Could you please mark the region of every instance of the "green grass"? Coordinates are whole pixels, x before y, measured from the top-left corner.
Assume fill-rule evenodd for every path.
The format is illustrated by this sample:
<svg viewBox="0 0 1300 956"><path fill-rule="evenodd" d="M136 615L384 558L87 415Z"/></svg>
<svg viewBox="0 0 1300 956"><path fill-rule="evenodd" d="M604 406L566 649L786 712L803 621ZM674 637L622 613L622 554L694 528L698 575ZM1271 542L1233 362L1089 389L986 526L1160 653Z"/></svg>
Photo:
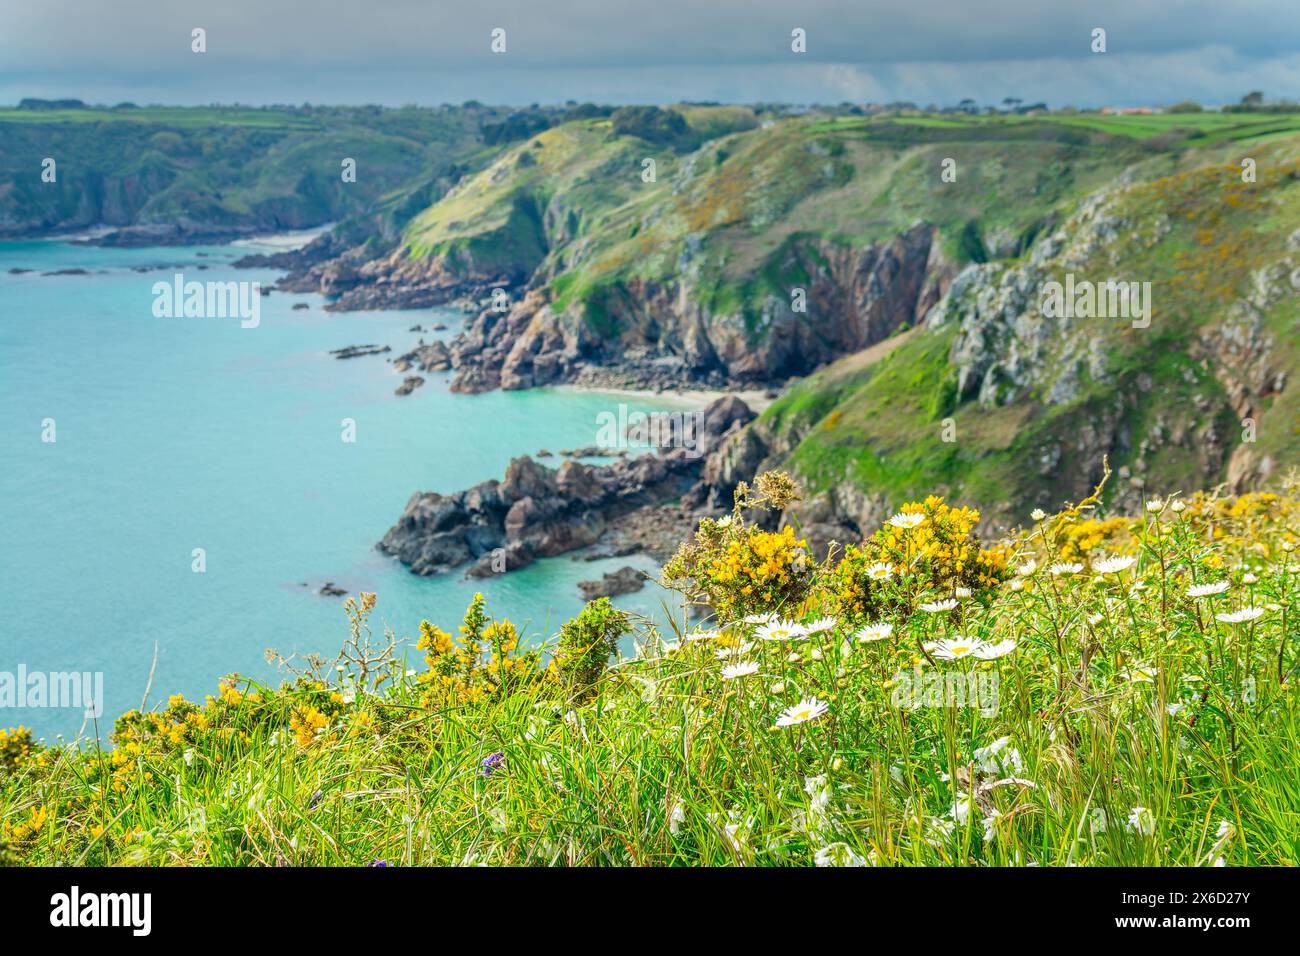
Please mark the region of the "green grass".
<svg viewBox="0 0 1300 956"><path fill-rule="evenodd" d="M643 621L634 623L640 654L610 666L592 687L563 680L575 652L599 675L602 652L582 650L588 627L624 629L630 622L595 611L570 627L558 677L509 652L513 630L472 611L466 628L492 648L496 671L449 650L414 678L389 653L366 655L368 602L348 602L353 634L342 656L278 690L234 678L203 706L175 698L153 714L124 717L112 752L87 743L44 749L21 734L0 736L0 853L16 864L361 865L379 859L393 865L801 865L832 861L887 865L1294 865L1300 861L1300 704L1296 680L1300 578L1295 570L1296 498L1254 496L1234 501L1199 498L1134 519L1100 519L1086 506L1040 523L1011 545L1008 576L943 614L922 611L946 565L910 549L908 532L878 535L864 547L894 565L894 576L869 592L893 634L867 643L854 638L861 621L842 615L830 630L796 641L766 641L738 622L692 639ZM809 619L837 605L830 565L813 570L781 612ZM984 680L979 708L899 690L919 674L923 689L939 677ZM959 636L1015 646L994 659L942 659L940 641ZM738 514L729 528L709 525L704 566L731 541L765 539ZM779 715L812 697L828 707L806 723L780 727ZM1119 553L1135 559L1125 570L1101 574L1092 563ZM757 673L726 680L721 668L740 659L757 664ZM1227 582L1222 595L1190 597L1192 583ZM1261 616L1235 624L1215 616L1252 606ZM1079 571L1047 569L1052 561L1079 561ZM948 520L927 505L931 523Z"/></svg>

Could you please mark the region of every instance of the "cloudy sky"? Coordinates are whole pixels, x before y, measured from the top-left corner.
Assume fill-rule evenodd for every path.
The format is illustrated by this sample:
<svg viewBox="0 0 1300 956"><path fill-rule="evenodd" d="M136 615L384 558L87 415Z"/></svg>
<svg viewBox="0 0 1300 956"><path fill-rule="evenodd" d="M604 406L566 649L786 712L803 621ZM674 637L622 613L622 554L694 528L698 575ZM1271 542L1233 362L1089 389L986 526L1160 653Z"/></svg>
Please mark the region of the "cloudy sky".
<svg viewBox="0 0 1300 956"><path fill-rule="evenodd" d="M610 103L691 100L813 102L910 100L951 105L966 97L993 104L1008 96L1078 106L1161 104L1190 98L1211 104L1234 102L1251 89L1300 100L1300 0L832 0L241 0L0 0L0 104L26 96L75 97L94 102L181 103L443 103L469 99L510 104L595 100ZM506 53L493 54L489 42L493 28L505 29ZM207 30L207 53L190 52L194 27ZM1091 53L1091 31L1106 29L1107 53ZM806 30L807 53L791 52L791 30Z"/></svg>

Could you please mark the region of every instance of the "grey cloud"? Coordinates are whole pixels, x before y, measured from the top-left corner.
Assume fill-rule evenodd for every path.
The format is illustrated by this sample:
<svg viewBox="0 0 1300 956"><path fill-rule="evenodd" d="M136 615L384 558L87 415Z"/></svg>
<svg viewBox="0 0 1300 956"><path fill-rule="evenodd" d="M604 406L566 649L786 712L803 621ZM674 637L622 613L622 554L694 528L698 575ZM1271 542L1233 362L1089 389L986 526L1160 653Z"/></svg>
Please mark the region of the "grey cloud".
<svg viewBox="0 0 1300 956"><path fill-rule="evenodd" d="M123 98L169 102L441 102L470 98L513 103L574 98L619 102L681 99L760 99L795 101L904 98L948 103L963 96L1027 95L1059 104L1192 96L1214 100L1239 97L1243 83L1286 95L1299 95L1293 66L1300 49L1300 4L1295 0L1260 0L1247 6L1217 0L1104 0L1068 6L1048 0L916 0L890 3L817 0L796 4L774 0L499 0L493 3L404 0L282 0L55 2L0 1L0 95L77 95L96 100ZM189 33L195 25L208 30L208 54L189 53ZM1090 30L1098 25L1108 31L1108 54L1089 53ZM489 32L498 25L508 30L508 54L490 53ZM797 25L808 32L808 54L790 53L790 30Z"/></svg>

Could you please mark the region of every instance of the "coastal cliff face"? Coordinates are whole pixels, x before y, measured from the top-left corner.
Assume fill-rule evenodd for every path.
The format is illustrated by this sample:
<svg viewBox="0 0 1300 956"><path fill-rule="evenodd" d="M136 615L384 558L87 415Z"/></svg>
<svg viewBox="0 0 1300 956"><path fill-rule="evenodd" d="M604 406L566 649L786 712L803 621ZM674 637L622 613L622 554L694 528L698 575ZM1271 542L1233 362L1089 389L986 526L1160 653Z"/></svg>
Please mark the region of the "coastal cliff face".
<svg viewBox="0 0 1300 956"><path fill-rule="evenodd" d="M1243 184L1230 147L1131 150L1112 140L1044 144L903 142L897 130L874 128L871 136L894 137L888 151L837 128L792 121L786 130L744 130L665 161L657 187L621 181L606 194L591 185L642 151L590 125L577 134L556 129L510 155L422 215L424 245L411 241L375 269L378 277L422 269L426 288L464 297L476 307L448 351L455 389L468 392L569 382L589 385L762 387L784 391L771 407L709 455L679 502L695 515L726 510L735 484L777 466L794 472L808 495L791 510L815 547L852 539L905 501L934 493L981 507L990 532L1021 522L1033 507L1053 508L1091 493L1108 459L1115 471L1106 493L1112 506L1132 510L1148 495L1228 483L1237 491L1254 488L1300 460L1300 402L1294 380L1300 300L1300 136L1277 138L1252 149L1265 175ZM1136 296L1115 314L1095 296L1091 312L1053 313L1042 304L1050 284L1102 287L1110 280L1126 283ZM574 184L530 205L520 197L537 154L563 166L577 150L590 162ZM929 162L957 149L983 157L965 191L948 192L920 178ZM492 288L503 289L504 301L488 308Z"/></svg>
<svg viewBox="0 0 1300 956"><path fill-rule="evenodd" d="M542 290L531 291L506 313L487 310L475 317L451 345L455 391L474 392L492 388L521 389L563 382L590 384L615 383L637 387L661 385L752 385L786 381L850 352L865 348L922 318L943 292L952 271L940 253L933 227L919 225L889 242L855 248L807 238L783 248L780 269L807 275L807 287L797 287L804 300L796 311L789 298L767 297L754 324L741 315L712 313L689 280L663 282L634 279L607 292L602 302L604 321L619 330L617 338L602 338L579 308L557 309Z"/></svg>
<svg viewBox="0 0 1300 956"><path fill-rule="evenodd" d="M1101 478L1105 457L1115 470L1106 492L1109 506L1133 511L1147 498L1224 483L1235 492L1261 487L1300 463L1300 391L1296 384L1300 312L1300 139L1263 143L1253 151L1268 175L1244 184L1238 165L1192 156L1164 175L1126 176L1088 196L1016 259L970 264L958 274L919 328L899 338L893 350L870 360L848 357L793 386L737 441L717 486L752 467L780 464L794 471L812 496L823 495L831 520L862 526L856 518L931 492L980 506L992 527L1021 523L1030 509L1083 498ZM1043 305L1052 282L1077 288L1076 309L1065 315ZM1099 292L1109 280L1126 283L1135 298L1116 313Z"/></svg>
<svg viewBox="0 0 1300 956"><path fill-rule="evenodd" d="M747 108L682 108L658 113L683 117L670 142L653 135L671 123L626 124L616 116L564 123L505 150L413 218L398 245L366 257L357 249L324 264L291 287L315 284L337 310L459 304L472 315L451 348L455 390L521 389L562 382L649 387L779 385L918 323L941 298L952 278L968 261L1017 255L1085 188L1102 184L1142 153L1122 140L1048 127L1013 149L1001 141L1007 131L973 124L957 144L952 130L806 117L760 120ZM936 174L946 154L960 149L969 164L970 185L958 190Z"/></svg>

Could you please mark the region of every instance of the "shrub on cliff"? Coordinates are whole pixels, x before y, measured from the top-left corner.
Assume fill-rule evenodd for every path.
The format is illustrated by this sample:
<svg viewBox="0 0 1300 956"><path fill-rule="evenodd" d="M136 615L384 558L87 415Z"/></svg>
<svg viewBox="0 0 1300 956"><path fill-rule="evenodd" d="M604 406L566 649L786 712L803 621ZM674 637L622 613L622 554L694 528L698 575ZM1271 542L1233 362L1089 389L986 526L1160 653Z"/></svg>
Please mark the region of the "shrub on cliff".
<svg viewBox="0 0 1300 956"><path fill-rule="evenodd" d="M691 149L698 144L698 138L680 113L674 110L665 110L655 106L626 106L615 110L611 117L613 131L616 135L637 137L655 145L681 150Z"/></svg>
<svg viewBox="0 0 1300 956"><path fill-rule="evenodd" d="M630 619L626 613L613 607L608 598L602 597L587 604L576 618L562 625L554 657L555 669L572 698L579 701L589 699L595 692L597 683L607 667L611 657L617 653L619 639L630 630Z"/></svg>

